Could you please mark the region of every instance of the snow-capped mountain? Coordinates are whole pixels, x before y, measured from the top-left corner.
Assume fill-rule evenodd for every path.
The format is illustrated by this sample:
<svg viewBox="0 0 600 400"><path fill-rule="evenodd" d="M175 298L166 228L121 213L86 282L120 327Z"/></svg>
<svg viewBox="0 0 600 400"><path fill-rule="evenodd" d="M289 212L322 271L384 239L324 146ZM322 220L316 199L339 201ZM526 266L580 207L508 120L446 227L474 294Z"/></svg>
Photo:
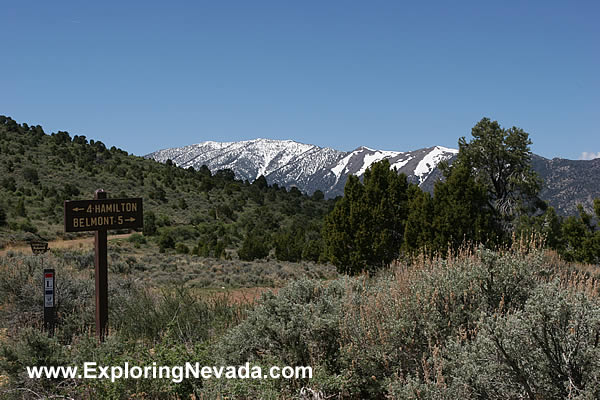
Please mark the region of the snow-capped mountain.
<svg viewBox="0 0 600 400"><path fill-rule="evenodd" d="M374 150L366 147L360 147L350 152L346 152L288 140L255 139L247 141L231 142L217 142L209 141L183 147L160 150L145 156L164 163L169 159L179 166L186 168L191 166L197 169L204 165L214 172L221 169L232 169L238 178L253 181L263 174L270 184L274 183L288 187L296 186L302 191L310 194L319 189L328 197L334 197L342 194L348 175L362 176L370 165L385 158L401 173L405 173L411 181L427 187L432 186L428 180L439 162L450 159L456 154L457 150L438 146L406 152Z"/></svg>

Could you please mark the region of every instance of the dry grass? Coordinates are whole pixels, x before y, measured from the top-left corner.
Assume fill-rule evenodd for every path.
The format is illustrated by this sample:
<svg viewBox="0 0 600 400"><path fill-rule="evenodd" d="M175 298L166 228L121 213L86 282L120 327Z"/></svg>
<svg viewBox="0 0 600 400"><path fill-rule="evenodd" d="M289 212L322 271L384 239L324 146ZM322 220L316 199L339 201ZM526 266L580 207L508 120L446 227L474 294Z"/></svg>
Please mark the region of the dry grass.
<svg viewBox="0 0 600 400"><path fill-rule="evenodd" d="M56 239L48 242L49 244L49 249L69 249L88 250L94 248L94 236L90 237L83 237L71 240ZM27 255L31 254L31 249L30 245L16 244L12 244L0 250L0 256L5 256L10 252L15 253L19 253ZM133 234L129 233L126 234L110 235L107 240L126 239Z"/></svg>
<svg viewBox="0 0 600 400"><path fill-rule="evenodd" d="M249 288L220 289L212 290L200 289L193 291L203 297L209 297L222 298L230 305L254 304L264 293L269 292L277 293L278 288L260 287L253 287Z"/></svg>

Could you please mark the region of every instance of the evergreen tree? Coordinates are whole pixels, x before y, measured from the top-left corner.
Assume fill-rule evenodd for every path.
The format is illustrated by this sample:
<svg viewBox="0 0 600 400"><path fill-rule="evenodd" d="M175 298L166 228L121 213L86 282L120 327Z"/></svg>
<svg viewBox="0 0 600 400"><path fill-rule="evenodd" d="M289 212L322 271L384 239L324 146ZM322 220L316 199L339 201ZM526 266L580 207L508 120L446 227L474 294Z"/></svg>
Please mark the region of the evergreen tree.
<svg viewBox="0 0 600 400"><path fill-rule="evenodd" d="M219 259L223 259L226 258L225 247L225 242L220 240L216 243L216 244L214 248L214 254L215 258Z"/></svg>
<svg viewBox="0 0 600 400"><path fill-rule="evenodd" d="M164 231L161 235L158 241L160 252L164 252L166 248L167 249L171 249L175 248L175 240L171 232L169 231Z"/></svg>
<svg viewBox="0 0 600 400"><path fill-rule="evenodd" d="M585 211L581 205L578 205L579 215L566 218L562 226L562 235L564 239L564 247L560 255L568 261L576 261L596 264L600 262L600 230L597 230L596 225L592 220L592 216ZM598 213L598 203L600 200L596 199L594 203L596 213Z"/></svg>
<svg viewBox="0 0 600 400"><path fill-rule="evenodd" d="M260 190L264 190L268 188L268 184L266 178L262 175L261 175L250 185Z"/></svg>
<svg viewBox="0 0 600 400"><path fill-rule="evenodd" d="M404 174L398 175L395 169L391 170L388 159L370 165L364 175L364 184L355 176L349 176L344 191L344 197L337 202L335 208L325 219L323 233L327 256L332 263L337 266L339 271L344 273L355 274L365 270L374 270L385 266L398 257L403 238L404 226L407 215L407 180Z"/></svg>
<svg viewBox="0 0 600 400"><path fill-rule="evenodd" d="M315 239L310 239L305 245L302 251L302 259L307 261L311 261L317 263L321 257L322 249L322 241Z"/></svg>
<svg viewBox="0 0 600 400"><path fill-rule="evenodd" d="M25 217L27 214L24 202L24 198L22 197L20 197L18 201L16 211L18 216L20 216Z"/></svg>
<svg viewBox="0 0 600 400"><path fill-rule="evenodd" d="M268 244L267 238L258 229L254 229L248 233L243 242L241 247L238 251L238 256L241 260L252 261L252 260L265 258L269 253L270 248Z"/></svg>
<svg viewBox="0 0 600 400"><path fill-rule="evenodd" d="M463 165L469 165L477 181L485 187L490 205L494 210L506 229L512 228L511 224L518 215L524 212L530 212L544 205L537 196L540 190L541 183L539 178L532 168L531 163L532 154L530 150L531 141L528 134L523 129L515 127L507 129L502 128L497 121L492 121L488 118L484 118L472 128L473 139L468 143L464 137L459 140L459 154L451 167L443 166L447 169L457 168Z"/></svg>
<svg viewBox="0 0 600 400"><path fill-rule="evenodd" d="M557 214L553 207L548 207L543 215L541 232L544 238L546 245L551 248L560 250L563 246L563 240L561 232L561 228L562 220Z"/></svg>
<svg viewBox="0 0 600 400"><path fill-rule="evenodd" d="M155 214L151 211L148 211L144 213L144 217L143 234L146 236L151 236L155 235L157 231L156 222L156 218Z"/></svg>
<svg viewBox="0 0 600 400"><path fill-rule="evenodd" d="M499 227L495 223L494 218L495 214L488 201L488 195L486 187L475 179L471 165L466 161L454 165L447 173L445 182L437 182L434 188L434 212L433 229L435 233L433 244L434 248L444 254L448 247L456 251L464 242L486 243L495 243L501 234Z"/></svg>
<svg viewBox="0 0 600 400"><path fill-rule="evenodd" d="M33 184L36 185L39 183L39 177L38 173L36 169L30 167L26 167L23 171L23 175L25 179Z"/></svg>
<svg viewBox="0 0 600 400"><path fill-rule="evenodd" d="M324 199L324 195L322 191L320 190L316 190L311 197L312 199L316 201L320 201Z"/></svg>
<svg viewBox="0 0 600 400"><path fill-rule="evenodd" d="M279 234L274 240L275 248L275 255L278 260L283 261L297 262L301 260L305 241L305 233L301 226L297 225Z"/></svg>
<svg viewBox="0 0 600 400"><path fill-rule="evenodd" d="M184 197L181 197L179 200L178 205L180 209L184 210L188 208L188 206L187 202L186 202Z"/></svg>
<svg viewBox="0 0 600 400"><path fill-rule="evenodd" d="M517 237L526 241L536 237L543 239L545 246L562 252L564 248L561 229L562 227L562 220L556 213L553 207L548 207L543 214L536 216L522 215L519 220L516 230Z"/></svg>
<svg viewBox="0 0 600 400"><path fill-rule="evenodd" d="M430 194L420 189L418 185L411 184L408 189L408 207L409 211L404 234L404 250L410 253L427 250L432 251L433 237L433 222L434 216L433 201Z"/></svg>

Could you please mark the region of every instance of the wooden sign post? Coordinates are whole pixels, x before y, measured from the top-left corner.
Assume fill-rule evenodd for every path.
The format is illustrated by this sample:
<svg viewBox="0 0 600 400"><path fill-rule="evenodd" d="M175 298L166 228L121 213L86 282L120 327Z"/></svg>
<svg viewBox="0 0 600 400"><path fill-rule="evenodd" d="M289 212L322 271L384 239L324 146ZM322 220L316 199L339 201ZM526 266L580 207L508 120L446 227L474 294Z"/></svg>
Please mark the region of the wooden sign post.
<svg viewBox="0 0 600 400"><path fill-rule="evenodd" d="M64 216L65 232L95 231L95 266L96 334L102 342L107 334L108 313L108 279L107 256L107 230L112 229L143 228L143 206L141 198L107 199L107 193L100 189L95 192L95 200L82 200L64 201Z"/></svg>
<svg viewBox="0 0 600 400"><path fill-rule="evenodd" d="M34 255L42 255L46 252L48 251L48 242L42 241L31 241L30 244L32 251ZM42 268L43 270L44 259L45 258L41 257L41 262ZM31 265L29 269L30 275L33 271Z"/></svg>
<svg viewBox="0 0 600 400"><path fill-rule="evenodd" d="M96 334L102 342L107 332L108 314L108 288L107 243L107 230L95 230L95 290L96 312L95 318L96 324ZM106 192L99 190L95 192L95 200L106 199Z"/></svg>

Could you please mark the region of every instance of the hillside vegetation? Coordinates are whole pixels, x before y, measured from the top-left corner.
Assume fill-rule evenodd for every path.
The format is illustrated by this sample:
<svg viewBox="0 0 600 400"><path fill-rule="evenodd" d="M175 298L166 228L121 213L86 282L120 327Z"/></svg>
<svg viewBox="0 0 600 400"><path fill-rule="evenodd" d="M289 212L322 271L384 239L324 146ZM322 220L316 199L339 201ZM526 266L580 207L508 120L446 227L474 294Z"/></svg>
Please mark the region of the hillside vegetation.
<svg viewBox="0 0 600 400"><path fill-rule="evenodd" d="M596 218L580 209L580 215L562 219L538 198L540 180L531 170L528 134L517 128L505 129L485 118L473 128L473 140L462 139L456 162L444 168L445 180L436 184L433 196L410 183L384 160L369 167L362 181L350 176L342 199L327 202L319 192L312 196L268 184L263 176L252 183L234 180L233 172L186 169L137 157L95 141L61 132L48 135L41 129L1 117L0 132L0 232L3 243L74 236L62 233L63 200L90 197L96 188L104 188L114 197L143 196L146 214L143 231L109 241L109 334L101 344L95 337L93 252L89 249L53 249L39 257L8 250L0 260L0 397L8 399L36 398L115 399L433 399L600 399L600 271L597 264L600 258L600 201L596 201ZM26 366L81 366L91 360L102 366L153 365L181 366L190 361L204 366L259 365L266 371L272 366L312 366L314 377L291 379L96 379L28 379ZM44 267L56 269L57 326L52 335L42 330L43 304L40 287Z"/></svg>
<svg viewBox="0 0 600 400"><path fill-rule="evenodd" d="M210 171L207 167L181 169L168 160L165 164L134 156L114 147L108 149L103 143L63 132L46 135L41 127L17 123L9 117L0 117L0 167L6 172L0 182L0 244L40 237L47 239L73 236L62 232L63 202L68 199L91 198L95 189L103 188L113 197L143 197L145 202L145 229L137 244L155 250L222 259L238 258L247 261L269 258L285 261L333 262L342 273L379 269L397 258L425 252L431 255L446 253L448 249L456 250L465 243L481 243L491 248L509 245L513 240L534 235L545 238L547 246L558 251L566 260L600 263L600 231L594 217L578 205L578 216L561 217L538 197L543 183L533 170L529 135L520 128L503 128L495 121L484 118L472 130L473 140L460 139L458 156L451 166L441 163L445 179L436 183L432 195L409 183L404 175L391 170L387 159L374 164L365 172L363 182L351 175L346 184L344 197L338 202L325 199L320 191L308 196L298 190L269 185L262 176L251 183L235 180L232 170ZM596 217L600 216L600 199L594 203Z"/></svg>
<svg viewBox="0 0 600 400"><path fill-rule="evenodd" d="M41 276L40 259L33 256L0 257L0 314L5 337L0 345L0 372L7 376L0 387L2 398L35 398L53 395L87 399L104 398L186 399L195 398L284 399L332 398L351 399L379 398L410 399L596 399L600 394L600 295L597 266L567 265L554 254L526 246L497 252L481 249L452 256L444 260L415 259L412 263L401 263L372 277L344 277L328 281L305 279L294 280L276 293L266 292L254 305L219 295L199 295L185 288L157 292L146 288L124 274L117 273L110 289L110 336L100 345L93 336L93 271L79 268L61 255L46 257L45 266L55 268L59 279L58 304L59 327L52 338L40 330L42 299L38 294ZM31 380L25 376L25 365L79 365L91 360L101 365L153 365L183 365L187 360L205 365L239 365L247 362L267 368L274 365L311 365L314 371L312 379L280 380L185 379L177 384L167 379L82 380L78 379ZM303 396L299 393L315 393L317 397Z"/></svg>
<svg viewBox="0 0 600 400"><path fill-rule="evenodd" d="M433 257L479 243L490 249L509 247L514 243L535 237L543 241L545 246L555 250L566 260L600 264L600 198L594 201L595 216L585 211L581 205L577 205L578 215L561 217L539 197L542 181L533 169L529 135L520 128L503 128L496 122L484 117L472 129L472 139L459 138L459 152L452 164L439 163L445 178L434 183L433 196L416 185L408 183L406 176L391 168L388 159L375 163L366 171L362 181L353 175L349 177L344 190L344 196L336 204L333 211L326 216L323 230L326 258L336 265L340 272L355 274L366 270L375 271L400 258L423 254Z"/></svg>
<svg viewBox="0 0 600 400"><path fill-rule="evenodd" d="M322 193L318 192L309 197L294 188L290 190L276 185L268 186L263 176L252 183L235 180L231 170L210 171L205 167L197 170L179 168L168 162L164 164L131 155L115 147L107 148L102 142L61 131L47 135L40 126L17 123L9 117L0 116L0 168L2 172L0 182L0 247L12 242L41 238L48 240L60 237L71 238L75 235L63 233L63 204L65 200L93 198L95 189L103 188L113 198L140 197L144 199L145 222L144 237L162 251L175 250L179 252L224 259L238 256L245 260L268 257L269 253L281 261L318 260L321 253L320 231L323 217L333 206L334 200L324 200Z"/></svg>

